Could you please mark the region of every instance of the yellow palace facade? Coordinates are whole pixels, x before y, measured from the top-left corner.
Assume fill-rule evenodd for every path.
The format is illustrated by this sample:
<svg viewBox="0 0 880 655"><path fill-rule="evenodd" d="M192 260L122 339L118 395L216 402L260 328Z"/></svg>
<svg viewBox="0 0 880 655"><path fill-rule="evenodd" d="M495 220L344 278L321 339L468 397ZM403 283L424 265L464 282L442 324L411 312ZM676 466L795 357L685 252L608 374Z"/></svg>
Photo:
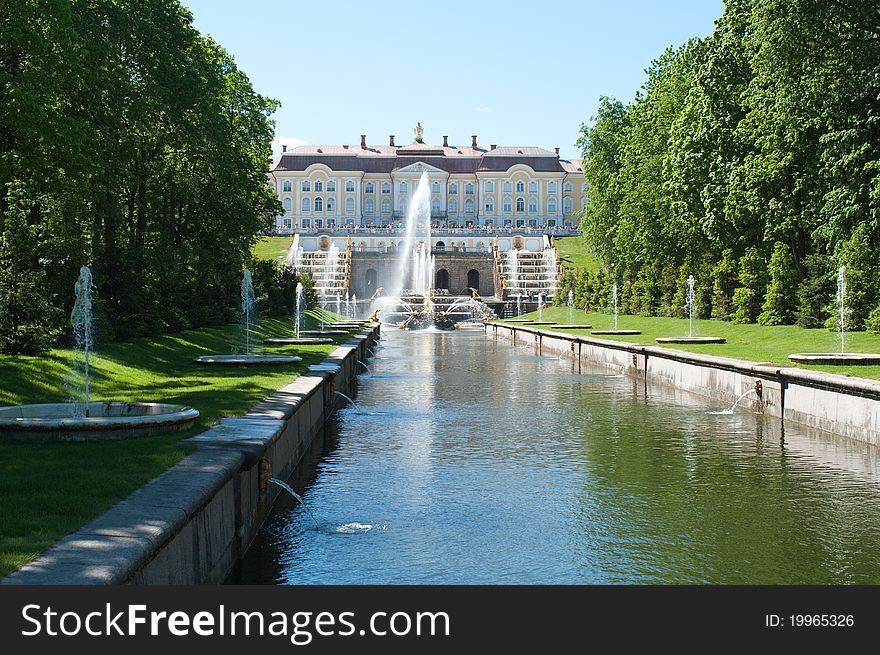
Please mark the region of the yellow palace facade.
<svg viewBox="0 0 880 655"><path fill-rule="evenodd" d="M300 146L283 152L271 162L269 180L285 210L276 220L276 232L327 230L349 227L374 227L395 226L402 221L423 172L427 171L430 186L431 222L443 227L510 228L533 228L576 227L579 214L586 202L587 190L580 161L562 159L557 152L537 147L490 145L487 149L478 145L477 136L472 136L470 147L451 145L446 135L440 147L424 143L420 124L414 143L399 147L391 134L387 146L367 145L365 134L361 136L360 145Z"/></svg>

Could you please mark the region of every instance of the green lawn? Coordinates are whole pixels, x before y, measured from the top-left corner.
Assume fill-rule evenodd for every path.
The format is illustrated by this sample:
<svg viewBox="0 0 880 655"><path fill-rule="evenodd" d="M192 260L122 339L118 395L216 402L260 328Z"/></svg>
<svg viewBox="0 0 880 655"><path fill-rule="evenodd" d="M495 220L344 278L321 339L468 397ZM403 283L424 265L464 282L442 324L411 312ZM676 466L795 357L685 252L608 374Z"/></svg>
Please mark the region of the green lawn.
<svg viewBox="0 0 880 655"><path fill-rule="evenodd" d="M837 352L840 348L836 333L826 329L805 329L795 326L762 326L754 324L741 325L720 321L694 321L694 336L714 336L726 338L727 343L710 345L686 345L678 344L663 346L680 350L716 355L751 361L790 365L788 354L803 352ZM688 323L686 319L621 315L618 320L618 329L638 329L644 331L642 335L622 336L597 335L598 338L659 346L654 340L658 337L688 336ZM847 334L847 351L880 353L880 335L860 332ZM880 379L880 366L809 366L804 368L860 377ZM586 313L575 308L572 313L572 323L593 325L593 329L609 329L613 318L608 314ZM568 309L564 307L552 307L542 310L542 319L568 323ZM588 337L590 330L558 330ZM536 311L520 318L537 318ZM557 330L553 325L542 329Z"/></svg>
<svg viewBox="0 0 880 655"><path fill-rule="evenodd" d="M290 368L235 368L198 366L191 361L195 356L213 353L231 353L240 336L236 325L177 333L99 347L92 361L91 391L93 400L130 400L168 402L193 406L201 412L192 430L148 437L97 443L28 444L0 440L0 576L8 574L36 556L63 535L73 531L185 456L192 449L179 440L201 431L223 417L239 415L307 370L308 365L322 360L336 345L294 346L266 349L267 352L290 353L303 356L303 362ZM70 396L66 381L71 374L71 351L55 349L48 357L0 357L0 405L66 401ZM264 336L292 336L292 319L263 321L255 332L259 344ZM309 324L318 324L313 315Z"/></svg>
<svg viewBox="0 0 880 655"><path fill-rule="evenodd" d="M593 254L588 249L587 243L583 236L573 236L569 237L555 237L553 242L560 254L563 264L566 268L587 270L591 273L598 271L601 267L599 259Z"/></svg>
<svg viewBox="0 0 880 655"><path fill-rule="evenodd" d="M292 243L292 237L282 236L273 236L269 237L260 237L254 246L253 255L257 259L277 261L286 255Z"/></svg>

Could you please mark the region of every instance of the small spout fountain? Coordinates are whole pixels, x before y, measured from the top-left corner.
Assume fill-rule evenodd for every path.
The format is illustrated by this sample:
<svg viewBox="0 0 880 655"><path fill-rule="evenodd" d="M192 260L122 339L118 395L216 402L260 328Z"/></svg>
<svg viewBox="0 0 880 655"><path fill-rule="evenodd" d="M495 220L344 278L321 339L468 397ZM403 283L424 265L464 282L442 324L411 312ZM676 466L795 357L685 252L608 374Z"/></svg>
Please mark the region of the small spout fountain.
<svg viewBox="0 0 880 655"><path fill-rule="evenodd" d="M310 337L302 336L301 329L306 303L304 288L301 282L297 282L296 291L294 321L294 337L276 337L264 339L264 343L271 345L312 345L333 343L332 337Z"/></svg>
<svg viewBox="0 0 880 655"><path fill-rule="evenodd" d="M577 324L573 323L574 292L571 289L568 291L566 303L568 312L568 322L565 324L557 325L556 329L589 329L593 326L589 324Z"/></svg>
<svg viewBox="0 0 880 655"><path fill-rule="evenodd" d="M309 508L304 499L298 494L286 483L275 478L270 478L268 482L280 487L286 491L295 499L300 503L305 511L310 517L314 523L316 528L320 526L316 518Z"/></svg>
<svg viewBox="0 0 880 655"><path fill-rule="evenodd" d="M671 343L676 344L720 344L725 343L726 339L719 337L697 337L693 336L693 320L696 310L695 293L694 289L695 281L693 275L689 275L687 279L687 286L685 304L685 309L688 316L689 325L687 337L663 337L655 339L658 343L665 344Z"/></svg>
<svg viewBox="0 0 880 655"><path fill-rule="evenodd" d="M94 402L91 397L91 377L93 365L93 311L92 296L94 289L90 268L83 266L74 288L76 297L71 317L77 363L75 367L81 373L82 391L71 403L59 403L20 405L0 408L0 440L7 438L22 441L79 441L121 439L189 428L199 415L199 411L187 406L142 402Z"/></svg>
<svg viewBox="0 0 880 655"><path fill-rule="evenodd" d="M846 304L847 284L845 266L841 266L838 271L837 280L836 305L836 323L835 327L840 345L840 353L798 353L789 355L788 359L794 362L804 364L827 364L831 365L852 364L861 365L880 364L880 354L866 353L846 353L846 334L848 309Z"/></svg>
<svg viewBox="0 0 880 655"><path fill-rule="evenodd" d="M618 286L615 282L612 287L612 291L610 301L610 311L612 319L612 325L611 329L601 330L593 330L590 334L599 335L637 335L642 333L642 330L624 329L618 329Z"/></svg>
<svg viewBox="0 0 880 655"><path fill-rule="evenodd" d="M294 356L253 354L250 351L252 326L255 321L256 303L253 290L252 279L249 269L245 268L243 272L241 291L241 325L244 336L244 353L228 355L204 355L197 357L193 360L196 364L209 365L238 366L291 365L302 361L302 357Z"/></svg>

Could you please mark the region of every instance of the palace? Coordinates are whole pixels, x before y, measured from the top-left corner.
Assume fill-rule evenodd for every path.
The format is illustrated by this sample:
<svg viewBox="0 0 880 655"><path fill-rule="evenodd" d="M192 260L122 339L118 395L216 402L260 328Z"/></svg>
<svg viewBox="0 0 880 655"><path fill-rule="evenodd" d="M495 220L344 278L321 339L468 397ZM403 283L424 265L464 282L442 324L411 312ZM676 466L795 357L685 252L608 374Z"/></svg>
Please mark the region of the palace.
<svg viewBox="0 0 880 655"><path fill-rule="evenodd" d="M285 151L271 162L269 179L285 210L276 220L277 233L330 230L349 227L394 227L402 221L423 171L427 171L431 187L431 221L437 226L498 229L575 227L586 200L587 190L580 161L562 159L558 154L538 147L520 146L479 146L475 134L469 146L450 145L447 135L439 147L423 142L421 125L416 125L414 143L399 147L391 134L387 146L367 145L366 135L360 135L360 146L301 146Z"/></svg>

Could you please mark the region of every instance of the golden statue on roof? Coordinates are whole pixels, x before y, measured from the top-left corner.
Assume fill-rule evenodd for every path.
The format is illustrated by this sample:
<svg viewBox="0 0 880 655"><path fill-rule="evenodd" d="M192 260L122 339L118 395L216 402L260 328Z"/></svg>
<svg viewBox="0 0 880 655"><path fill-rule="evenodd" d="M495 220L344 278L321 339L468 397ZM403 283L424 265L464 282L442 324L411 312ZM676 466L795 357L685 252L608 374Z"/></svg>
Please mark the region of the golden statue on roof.
<svg viewBox="0 0 880 655"><path fill-rule="evenodd" d="M423 128L421 127L420 122L416 122L418 123L414 129L415 141L419 143L422 143Z"/></svg>

